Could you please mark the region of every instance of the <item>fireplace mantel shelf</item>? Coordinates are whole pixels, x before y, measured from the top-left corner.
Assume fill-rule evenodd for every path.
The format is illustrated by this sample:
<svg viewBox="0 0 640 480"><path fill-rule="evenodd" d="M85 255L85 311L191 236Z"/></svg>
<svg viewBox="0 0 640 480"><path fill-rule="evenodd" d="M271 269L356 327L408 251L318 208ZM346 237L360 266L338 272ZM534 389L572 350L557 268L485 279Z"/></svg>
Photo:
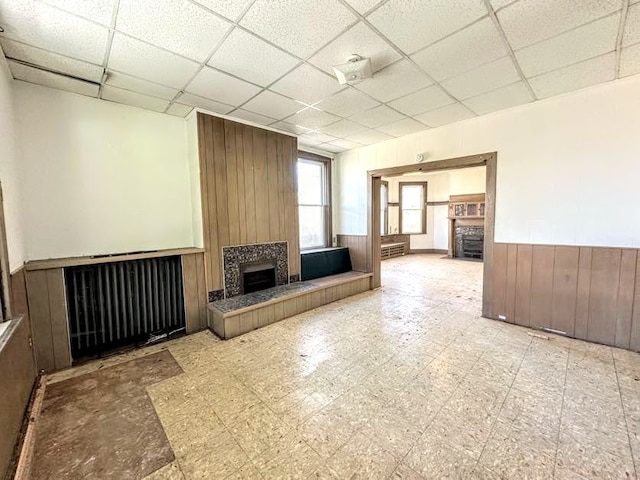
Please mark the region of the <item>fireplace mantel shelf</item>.
<svg viewBox="0 0 640 480"><path fill-rule="evenodd" d="M486 218L483 216L459 216L457 217L446 217L450 220L457 220L476 219L480 219L484 220Z"/></svg>

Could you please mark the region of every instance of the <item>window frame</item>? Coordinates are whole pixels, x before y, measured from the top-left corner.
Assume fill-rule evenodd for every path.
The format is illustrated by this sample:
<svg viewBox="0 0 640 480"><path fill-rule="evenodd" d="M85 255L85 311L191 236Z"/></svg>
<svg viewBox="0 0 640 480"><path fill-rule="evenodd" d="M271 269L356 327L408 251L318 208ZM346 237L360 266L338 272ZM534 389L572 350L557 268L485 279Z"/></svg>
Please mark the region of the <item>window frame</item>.
<svg viewBox="0 0 640 480"><path fill-rule="evenodd" d="M324 233L323 245L317 245L306 247L300 245L300 251L310 250L329 247L332 245L332 201L331 168L331 158L308 152L298 150L296 162L296 205L299 216L300 206L318 206L323 207ZM323 205L307 204L299 204L297 166L299 161L310 163L319 163L323 165ZM300 222L298 218L298 236L300 239Z"/></svg>
<svg viewBox="0 0 640 480"><path fill-rule="evenodd" d="M399 182L399 229L401 234L412 235L423 235L427 234L427 198L428 186L426 181L422 182ZM403 214L404 210L403 205L403 186L422 186L423 190L422 219L422 227L421 232L415 232L407 233L404 231L403 220Z"/></svg>

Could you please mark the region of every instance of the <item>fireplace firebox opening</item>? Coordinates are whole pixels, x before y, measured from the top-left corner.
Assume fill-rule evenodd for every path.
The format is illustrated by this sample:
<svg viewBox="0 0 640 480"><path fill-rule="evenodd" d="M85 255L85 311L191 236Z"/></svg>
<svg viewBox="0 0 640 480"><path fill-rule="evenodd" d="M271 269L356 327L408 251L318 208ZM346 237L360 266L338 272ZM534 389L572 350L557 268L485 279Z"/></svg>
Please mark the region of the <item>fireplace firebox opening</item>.
<svg viewBox="0 0 640 480"><path fill-rule="evenodd" d="M258 263L248 263L240 266L241 278L241 293L244 294L255 292L276 286L276 273L275 262L262 262Z"/></svg>

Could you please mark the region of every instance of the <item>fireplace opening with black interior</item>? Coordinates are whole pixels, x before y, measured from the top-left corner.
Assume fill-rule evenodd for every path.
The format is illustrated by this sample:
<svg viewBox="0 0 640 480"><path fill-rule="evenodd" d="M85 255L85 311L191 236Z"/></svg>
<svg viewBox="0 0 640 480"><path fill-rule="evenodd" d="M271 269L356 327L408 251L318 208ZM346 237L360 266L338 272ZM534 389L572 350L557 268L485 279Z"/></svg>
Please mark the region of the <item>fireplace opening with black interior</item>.
<svg viewBox="0 0 640 480"><path fill-rule="evenodd" d="M274 287L276 286L276 278L275 263L270 262L266 263L262 262L263 263L250 263L241 265L241 290L242 294L246 294Z"/></svg>

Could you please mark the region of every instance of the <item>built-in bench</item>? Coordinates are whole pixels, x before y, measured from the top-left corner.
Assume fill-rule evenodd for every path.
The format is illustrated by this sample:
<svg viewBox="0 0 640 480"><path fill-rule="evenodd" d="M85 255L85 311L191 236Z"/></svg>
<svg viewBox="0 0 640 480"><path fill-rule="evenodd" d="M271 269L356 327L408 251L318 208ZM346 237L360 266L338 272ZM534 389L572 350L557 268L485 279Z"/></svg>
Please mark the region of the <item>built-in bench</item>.
<svg viewBox="0 0 640 480"><path fill-rule="evenodd" d="M371 273L366 273L350 271L317 279L293 283L214 302L208 304L208 327L221 338L229 339L295 315L321 306L371 289Z"/></svg>
<svg viewBox="0 0 640 480"><path fill-rule="evenodd" d="M330 247L324 248L308 250L301 252L301 281L310 280L339 274L352 271L352 265L348 247Z"/></svg>

